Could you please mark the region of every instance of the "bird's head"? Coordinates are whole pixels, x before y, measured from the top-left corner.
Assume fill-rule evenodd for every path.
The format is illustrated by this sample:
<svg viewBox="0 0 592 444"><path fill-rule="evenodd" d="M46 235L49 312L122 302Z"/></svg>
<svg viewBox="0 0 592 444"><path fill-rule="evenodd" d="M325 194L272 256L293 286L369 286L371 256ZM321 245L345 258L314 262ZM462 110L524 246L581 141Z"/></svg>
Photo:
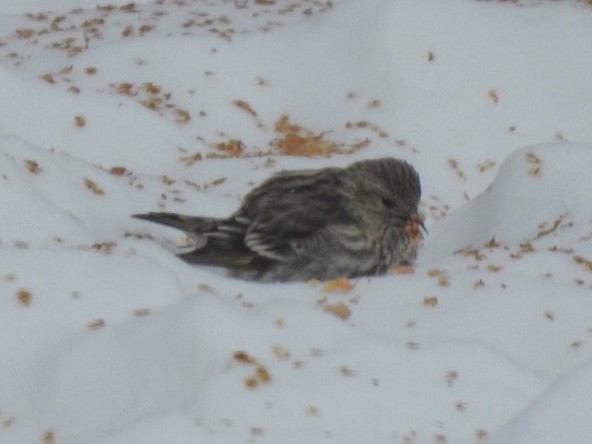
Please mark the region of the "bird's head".
<svg viewBox="0 0 592 444"><path fill-rule="evenodd" d="M370 230L382 231L388 227L395 227L407 233L411 239L417 240L423 237L419 228L425 229L422 218L418 212L418 206L421 195L421 188L419 176L413 167L403 160L391 158L382 158L357 162L348 167L348 177L354 200L359 207L357 212L367 225Z"/></svg>

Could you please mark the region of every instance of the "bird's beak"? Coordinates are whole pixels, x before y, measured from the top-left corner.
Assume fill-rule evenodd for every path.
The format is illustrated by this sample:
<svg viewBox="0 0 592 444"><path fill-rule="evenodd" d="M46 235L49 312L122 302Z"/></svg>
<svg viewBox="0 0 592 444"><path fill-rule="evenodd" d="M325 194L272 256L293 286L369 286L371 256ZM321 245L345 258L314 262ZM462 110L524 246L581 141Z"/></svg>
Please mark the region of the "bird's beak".
<svg viewBox="0 0 592 444"><path fill-rule="evenodd" d="M418 219L418 224L422 230L423 230L425 234L428 234L428 231L424 223L423 219L418 216L419 220Z"/></svg>
<svg viewBox="0 0 592 444"><path fill-rule="evenodd" d="M423 239L423 235L419 228L425 233L427 234L427 229L424 224L422 215L418 214L415 214L408 220L405 226L405 230L412 239L417 240Z"/></svg>

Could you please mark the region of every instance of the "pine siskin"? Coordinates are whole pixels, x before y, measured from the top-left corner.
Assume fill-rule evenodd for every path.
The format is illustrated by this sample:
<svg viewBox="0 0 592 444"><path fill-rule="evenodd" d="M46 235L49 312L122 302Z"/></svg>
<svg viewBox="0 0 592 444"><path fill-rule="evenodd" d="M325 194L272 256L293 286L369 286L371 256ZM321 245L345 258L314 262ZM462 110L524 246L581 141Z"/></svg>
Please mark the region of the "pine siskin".
<svg viewBox="0 0 592 444"><path fill-rule="evenodd" d="M386 273L388 269L411 264L416 257L418 245L423 237L419 228L425 228L417 210L421 192L419 176L412 166L403 160L391 158L355 162L346 168L284 171L273 176L247 194L240 208L227 219L189 216L171 213L159 213L137 214L133 217L174 227L183 230L200 245L193 251L178 255L182 259L190 263L227 267L232 276L263 281L286 281L316 279L324 280Z"/></svg>

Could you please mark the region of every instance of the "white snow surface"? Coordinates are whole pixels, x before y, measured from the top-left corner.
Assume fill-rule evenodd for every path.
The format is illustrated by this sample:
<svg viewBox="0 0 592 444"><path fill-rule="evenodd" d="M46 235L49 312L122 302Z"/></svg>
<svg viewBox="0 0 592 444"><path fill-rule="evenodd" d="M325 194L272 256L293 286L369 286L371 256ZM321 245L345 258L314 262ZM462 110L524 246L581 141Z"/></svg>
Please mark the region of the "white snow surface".
<svg viewBox="0 0 592 444"><path fill-rule="evenodd" d="M592 9L586 2L439 0L205 0L113 1L97 6L95 0L4 0L0 6L0 256L0 444L247 443L588 443L592 432L589 414L592 395L592 75ZM231 279L216 268L188 266L173 255L187 241L182 233L129 217L150 210L212 216L229 215L254 185L280 169L344 166L358 159L397 156L411 162L421 174L423 193L421 205L429 232L412 273L356 279L352 288L330 291L321 283L262 284ZM282 136L273 124L282 116L341 148L330 156L287 156L270 145ZM232 139L241 141L244 149L234 157L220 149Z"/></svg>

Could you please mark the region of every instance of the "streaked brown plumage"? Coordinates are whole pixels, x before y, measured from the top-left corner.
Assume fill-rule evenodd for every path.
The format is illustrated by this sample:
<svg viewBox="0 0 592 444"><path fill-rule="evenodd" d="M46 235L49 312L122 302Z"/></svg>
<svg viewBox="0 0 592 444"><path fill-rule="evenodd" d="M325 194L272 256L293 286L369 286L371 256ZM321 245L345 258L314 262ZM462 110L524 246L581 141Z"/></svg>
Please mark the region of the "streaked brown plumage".
<svg viewBox="0 0 592 444"><path fill-rule="evenodd" d="M289 281L316 278L322 280L384 273L391 268L411 264L415 258L422 235L419 228L424 226L417 212L421 191L419 176L408 162L392 158L384 158L356 162L346 168L284 171L276 174L246 195L240 208L227 219L189 216L171 213L138 214L133 217L171 226L184 231L200 245L193 251L178 256L189 263L223 266L228 268L233 276L264 281Z"/></svg>

